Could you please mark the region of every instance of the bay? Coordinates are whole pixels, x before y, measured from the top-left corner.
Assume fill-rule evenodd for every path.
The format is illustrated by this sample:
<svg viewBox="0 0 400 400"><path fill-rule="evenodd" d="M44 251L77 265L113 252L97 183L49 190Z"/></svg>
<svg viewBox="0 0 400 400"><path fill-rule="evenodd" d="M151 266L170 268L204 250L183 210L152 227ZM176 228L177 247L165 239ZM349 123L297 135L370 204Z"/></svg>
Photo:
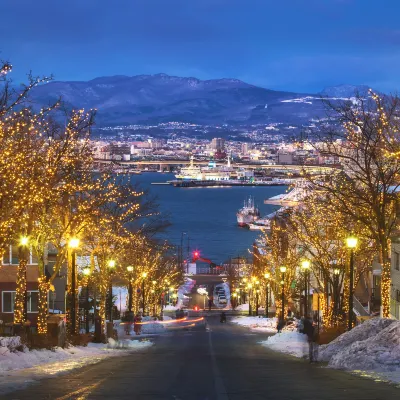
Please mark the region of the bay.
<svg viewBox="0 0 400 400"><path fill-rule="evenodd" d="M156 196L160 211L169 215L170 226L159 237L165 238L174 245L180 245L183 236L184 258L188 257L187 249L189 240L189 258L194 250L199 251L201 256L209 259L218 264L223 262L232 257L245 256L250 257L249 251L256 238L260 235L260 231L252 231L237 226L236 213L243 205L244 200L251 196L255 198L255 202L260 209L262 216L270 213L280 207L263 204L264 199L283 193L287 190L287 186L261 187L230 187L218 188L214 187L204 188L176 188L170 185L152 185L152 183L166 182L174 179L174 174L146 172L140 175L131 176L131 181L136 182L145 190L149 190L152 196Z"/></svg>

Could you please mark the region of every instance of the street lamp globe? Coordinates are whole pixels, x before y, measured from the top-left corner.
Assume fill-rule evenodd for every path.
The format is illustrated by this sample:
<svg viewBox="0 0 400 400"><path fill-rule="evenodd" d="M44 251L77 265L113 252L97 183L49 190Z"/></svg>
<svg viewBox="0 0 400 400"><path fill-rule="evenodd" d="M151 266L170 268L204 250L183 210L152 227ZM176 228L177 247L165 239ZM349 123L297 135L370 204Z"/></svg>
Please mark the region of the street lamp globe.
<svg viewBox="0 0 400 400"><path fill-rule="evenodd" d="M356 248L358 243L358 239L356 237L352 236L351 236L346 239L346 244L348 248L352 249Z"/></svg>
<svg viewBox="0 0 400 400"><path fill-rule="evenodd" d="M22 236L20 239L20 245L23 246L27 246L29 242L29 238L26 236Z"/></svg>
<svg viewBox="0 0 400 400"><path fill-rule="evenodd" d="M285 273L287 268L285 266L281 266L280 269L281 273Z"/></svg>
<svg viewBox="0 0 400 400"><path fill-rule="evenodd" d="M308 270L309 269L311 264L309 260L303 260L301 264L301 268L305 270Z"/></svg>
<svg viewBox="0 0 400 400"><path fill-rule="evenodd" d="M339 268L335 268L333 272L335 275L339 275L340 273L340 269Z"/></svg>
<svg viewBox="0 0 400 400"><path fill-rule="evenodd" d="M91 273L91 268L88 266L87 266L83 269L83 273L85 276L89 276Z"/></svg>
<svg viewBox="0 0 400 400"><path fill-rule="evenodd" d="M111 268L115 268L116 264L115 260L112 260L112 259L108 261L108 267Z"/></svg>
<svg viewBox="0 0 400 400"><path fill-rule="evenodd" d="M133 272L134 268L133 266L127 266L127 271L129 272Z"/></svg>
<svg viewBox="0 0 400 400"><path fill-rule="evenodd" d="M79 239L74 237L70 239L68 245L71 249L75 249L79 247L80 240Z"/></svg>
<svg viewBox="0 0 400 400"><path fill-rule="evenodd" d="M147 272L143 272L142 275L143 278L146 278L148 274Z"/></svg>
<svg viewBox="0 0 400 400"><path fill-rule="evenodd" d="M264 275L265 279L269 279L270 277L270 273L265 273Z"/></svg>

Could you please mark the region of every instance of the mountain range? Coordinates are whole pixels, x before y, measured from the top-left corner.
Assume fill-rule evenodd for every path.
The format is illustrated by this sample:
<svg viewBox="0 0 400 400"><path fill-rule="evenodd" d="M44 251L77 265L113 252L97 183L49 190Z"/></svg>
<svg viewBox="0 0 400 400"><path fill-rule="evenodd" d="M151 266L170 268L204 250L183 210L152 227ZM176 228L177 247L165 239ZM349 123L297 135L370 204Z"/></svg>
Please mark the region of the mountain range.
<svg viewBox="0 0 400 400"><path fill-rule="evenodd" d="M194 78L179 77L162 74L155 75L119 76L100 77L89 81L53 81L35 88L32 92L32 100L39 105L46 105L61 97L67 107L72 108L98 109L96 121L99 126L128 125L132 124L151 125L166 122L183 122L204 125L216 125L220 124L237 125L274 124L281 123L299 126L309 123L310 119L322 117L325 113L325 105L321 100L321 96L329 97L334 101L352 98L356 90L363 94L369 89L365 86L342 85L326 88L319 94L286 92L271 90L252 85L236 79L224 79L202 80Z"/></svg>

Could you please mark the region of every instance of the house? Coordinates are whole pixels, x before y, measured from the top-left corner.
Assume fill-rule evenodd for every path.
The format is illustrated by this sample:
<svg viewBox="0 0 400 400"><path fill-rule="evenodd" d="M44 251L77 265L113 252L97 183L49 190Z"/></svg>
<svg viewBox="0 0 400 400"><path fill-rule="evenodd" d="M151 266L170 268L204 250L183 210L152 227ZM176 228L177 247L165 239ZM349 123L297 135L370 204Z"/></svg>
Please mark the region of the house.
<svg viewBox="0 0 400 400"><path fill-rule="evenodd" d="M12 323L14 316L14 308L16 289L17 273L19 261L18 252L18 246L11 245L6 248L1 261L0 270L0 320L6 323ZM38 283L39 273L37 257L30 251L27 268L27 316L32 326L37 326L38 306ZM49 292L49 308L65 312L65 302L66 274L63 268L53 282L54 291ZM53 267L56 254L54 249L49 246L49 264L46 269L47 274L53 273Z"/></svg>

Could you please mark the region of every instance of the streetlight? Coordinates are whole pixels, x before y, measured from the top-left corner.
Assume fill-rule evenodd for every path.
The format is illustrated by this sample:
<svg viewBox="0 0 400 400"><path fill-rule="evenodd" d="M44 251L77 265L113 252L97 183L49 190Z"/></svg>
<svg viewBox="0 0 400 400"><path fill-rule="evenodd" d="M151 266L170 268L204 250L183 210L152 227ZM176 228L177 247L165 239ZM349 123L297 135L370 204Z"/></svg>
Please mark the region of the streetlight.
<svg viewBox="0 0 400 400"><path fill-rule="evenodd" d="M132 278L132 274L134 269L133 266L127 266L127 270L129 274L129 278L128 295L129 296L128 303L128 312L130 313L132 312L133 302L133 293Z"/></svg>
<svg viewBox="0 0 400 400"><path fill-rule="evenodd" d="M69 241L68 245L71 250L71 282L69 298L70 298L70 305L69 303L71 314L71 321L70 319L71 327L71 333L76 334L76 294L76 250L79 246L80 242L78 238L72 237Z"/></svg>
<svg viewBox="0 0 400 400"><path fill-rule="evenodd" d="M304 271L305 289L305 295L304 302L305 300L304 307L304 314L307 319L308 317L308 305L309 285L309 272L310 266L311 264L309 260L306 259L301 262L301 267Z"/></svg>
<svg viewBox="0 0 400 400"><path fill-rule="evenodd" d="M114 269L116 265L116 261L112 259L110 259L107 264L109 269L110 278L109 287L109 322L112 322L113 320L112 316L113 318L112 312L113 304L112 297L113 299L112 288L112 274Z"/></svg>
<svg viewBox="0 0 400 400"><path fill-rule="evenodd" d="M87 266L83 269L83 273L87 279L86 282L86 298L85 303L86 301L85 308L85 328L87 335L89 332L89 277L91 273L91 268L88 266Z"/></svg>
<svg viewBox="0 0 400 400"><path fill-rule="evenodd" d="M143 312L143 317L145 314L145 279L147 276L148 275L147 272L143 272L142 275L142 296Z"/></svg>
<svg viewBox="0 0 400 400"><path fill-rule="evenodd" d="M286 267L285 266L281 266L280 269L280 271L282 275L282 279L281 283L282 287L281 297L282 305L282 310L281 317L282 323L284 320L284 308L285 296L284 292L285 286L284 281L285 277Z"/></svg>
<svg viewBox="0 0 400 400"><path fill-rule="evenodd" d="M353 289L354 283L353 284L354 279L354 249L357 247L358 241L357 237L351 236L346 239L346 244L347 246L350 250L350 269L349 274L350 272L349 287L349 299L348 330L351 330L353 326L353 295L354 287Z"/></svg>
<svg viewBox="0 0 400 400"><path fill-rule="evenodd" d="M266 280L266 307L265 314L268 319L269 311L269 285L270 273L265 273L264 276Z"/></svg>
<svg viewBox="0 0 400 400"><path fill-rule="evenodd" d="M247 315L251 316L252 315L251 300L251 293L252 285L250 282L247 286L248 290L248 298L249 310L249 314Z"/></svg>
<svg viewBox="0 0 400 400"><path fill-rule="evenodd" d="M333 272L334 276L334 286L335 298L336 318L337 318L339 307L340 292L339 285L339 279L340 269L338 268L334 268Z"/></svg>

